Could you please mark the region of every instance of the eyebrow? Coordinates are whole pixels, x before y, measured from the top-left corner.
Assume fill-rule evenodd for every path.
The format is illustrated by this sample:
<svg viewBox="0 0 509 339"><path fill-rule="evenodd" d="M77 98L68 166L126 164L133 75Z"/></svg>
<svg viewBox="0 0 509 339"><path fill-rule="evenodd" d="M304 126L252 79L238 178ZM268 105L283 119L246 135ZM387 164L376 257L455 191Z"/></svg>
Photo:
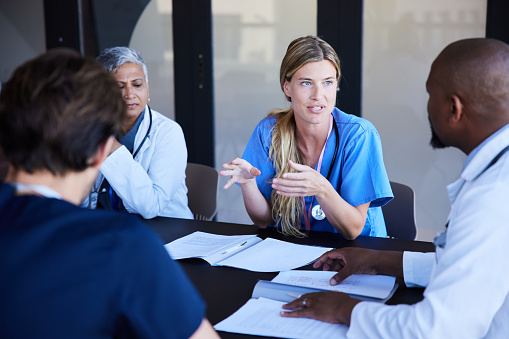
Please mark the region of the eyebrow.
<svg viewBox="0 0 509 339"><path fill-rule="evenodd" d="M313 79L304 77L302 78L300 78L296 79L301 81L304 80L309 81L313 81ZM332 76L328 77L321 80L331 80L331 79L335 80L336 78Z"/></svg>
<svg viewBox="0 0 509 339"><path fill-rule="evenodd" d="M123 83L130 82L139 81L143 81L143 78L137 78L135 79L134 79L126 81L121 81L117 80L117 83Z"/></svg>

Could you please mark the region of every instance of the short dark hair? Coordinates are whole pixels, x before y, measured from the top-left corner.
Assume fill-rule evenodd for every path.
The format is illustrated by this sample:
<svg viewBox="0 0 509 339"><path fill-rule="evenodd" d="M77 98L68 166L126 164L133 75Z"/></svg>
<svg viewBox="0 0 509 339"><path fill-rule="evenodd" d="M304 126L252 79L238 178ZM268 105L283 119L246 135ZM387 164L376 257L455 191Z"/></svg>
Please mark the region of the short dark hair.
<svg viewBox="0 0 509 339"><path fill-rule="evenodd" d="M126 117L125 103L114 78L94 59L83 57L78 53L69 49L53 49L19 66L2 88L0 94L0 144L11 165L17 170L23 170L29 173L42 170L48 170L56 175L63 175L71 171L79 172L84 170L91 165L90 161L97 151L110 137L119 131Z"/></svg>

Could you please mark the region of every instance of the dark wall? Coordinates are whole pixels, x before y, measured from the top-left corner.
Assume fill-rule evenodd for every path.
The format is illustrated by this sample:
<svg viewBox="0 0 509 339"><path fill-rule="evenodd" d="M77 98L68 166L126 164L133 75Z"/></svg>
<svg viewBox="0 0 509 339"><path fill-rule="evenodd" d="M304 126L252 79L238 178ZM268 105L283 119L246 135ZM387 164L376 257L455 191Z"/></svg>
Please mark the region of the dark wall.
<svg viewBox="0 0 509 339"><path fill-rule="evenodd" d="M75 49L86 55L95 57L103 48L118 46L128 46L133 32L140 16L150 0L44 0L44 5L46 36L46 45L47 49L58 47L67 47Z"/></svg>
<svg viewBox="0 0 509 339"><path fill-rule="evenodd" d="M359 116L362 116L362 58L363 24L363 0L318 0L317 34L334 48L340 59L342 75L340 83L340 90L337 96L336 106L345 112Z"/></svg>
<svg viewBox="0 0 509 339"><path fill-rule="evenodd" d="M486 33L486 37L493 38L509 43L509 21L507 17L509 13L509 0L487 0L487 14Z"/></svg>

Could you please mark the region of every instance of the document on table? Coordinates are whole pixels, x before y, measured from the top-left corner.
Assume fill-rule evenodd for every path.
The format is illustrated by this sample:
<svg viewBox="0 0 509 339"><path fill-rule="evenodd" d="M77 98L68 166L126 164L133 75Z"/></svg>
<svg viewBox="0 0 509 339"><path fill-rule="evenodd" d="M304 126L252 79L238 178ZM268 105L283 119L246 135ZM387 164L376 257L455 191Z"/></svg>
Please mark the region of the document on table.
<svg viewBox="0 0 509 339"><path fill-rule="evenodd" d="M331 277L337 272L325 271L306 271L296 270L292 271L282 272L271 281L260 280L255 286L251 299L232 315L214 326L215 330L228 332L263 336L287 338L346 338L347 326L327 323L305 318L287 318L280 316L282 305L293 300L303 294L322 291L341 291L361 299L382 302L391 296L397 287L394 277L367 275L352 275L339 285L331 286L329 282Z"/></svg>
<svg viewBox="0 0 509 339"><path fill-rule="evenodd" d="M262 240L255 235L229 236L212 234L203 232L195 232L189 235L173 241L165 245L171 256L175 259L191 258L195 257L204 259L212 265L221 266L229 266L259 272L276 272L289 270L304 266L314 261L324 253L332 249L324 247L303 245L296 244L271 238Z"/></svg>
<svg viewBox="0 0 509 339"><path fill-rule="evenodd" d="M346 333L348 329L347 325L332 324L306 318L286 318L279 315L282 308L283 302L262 298L257 299L251 299L232 315L214 326L217 331L221 331L253 335L283 338L314 338L319 339L340 338L346 338Z"/></svg>
<svg viewBox="0 0 509 339"><path fill-rule="evenodd" d="M330 285L330 279L338 272L332 271L320 271L298 270L292 270L290 271L280 272L271 282L282 284L297 286L320 290L336 291L346 293L350 295L357 295L380 299L384 299L391 296L397 286L395 283L395 277L380 275L370 275L362 274L352 275L347 278L338 285Z"/></svg>
<svg viewBox="0 0 509 339"><path fill-rule="evenodd" d="M176 260L187 258L201 258L213 265L216 263L210 257L217 253L233 254L232 250L238 247L245 247L247 244L242 245L244 241L251 240L261 241L262 240L255 235L229 235L231 236L213 234L204 232L197 231L193 233L175 240L165 245L172 258ZM223 253L228 250L230 252Z"/></svg>

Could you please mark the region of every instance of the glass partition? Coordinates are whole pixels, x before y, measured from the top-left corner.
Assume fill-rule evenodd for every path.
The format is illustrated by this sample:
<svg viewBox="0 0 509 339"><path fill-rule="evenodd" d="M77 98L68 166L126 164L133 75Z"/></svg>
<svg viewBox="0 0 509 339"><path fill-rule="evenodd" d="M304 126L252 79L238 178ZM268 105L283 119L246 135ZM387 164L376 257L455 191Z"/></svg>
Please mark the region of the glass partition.
<svg viewBox="0 0 509 339"><path fill-rule="evenodd" d="M213 53L215 109L215 146L216 168L220 169L222 164L241 156L255 126L263 118L274 108L284 108L288 106L279 85L279 67L287 47L291 40L303 35L316 34L316 19L317 5L316 1L302 0L212 0L213 22ZM218 208L217 221L252 223L245 210L240 188L235 185L227 190L222 190L227 178L221 178L218 199Z"/></svg>
<svg viewBox="0 0 509 339"><path fill-rule="evenodd" d="M133 32L129 46L130 47L139 51L147 65L149 79L150 97L150 103L151 108L172 119L175 117L174 110L174 84L173 51L172 5L172 0L153 0L149 2L141 16Z"/></svg>
<svg viewBox="0 0 509 339"><path fill-rule="evenodd" d="M452 42L463 38L476 37L484 37L486 20L486 1L472 0L432 0L428 1L410 0L364 0L363 109L363 117L371 121L376 127L381 135L384 154L384 160L390 180L401 182L411 186L416 194L416 215L419 239L430 240L444 227L450 207L445 186L457 179L461 171L465 155L457 149L433 150L428 144L431 136L427 114L427 95L425 84L432 61L445 46Z"/></svg>

